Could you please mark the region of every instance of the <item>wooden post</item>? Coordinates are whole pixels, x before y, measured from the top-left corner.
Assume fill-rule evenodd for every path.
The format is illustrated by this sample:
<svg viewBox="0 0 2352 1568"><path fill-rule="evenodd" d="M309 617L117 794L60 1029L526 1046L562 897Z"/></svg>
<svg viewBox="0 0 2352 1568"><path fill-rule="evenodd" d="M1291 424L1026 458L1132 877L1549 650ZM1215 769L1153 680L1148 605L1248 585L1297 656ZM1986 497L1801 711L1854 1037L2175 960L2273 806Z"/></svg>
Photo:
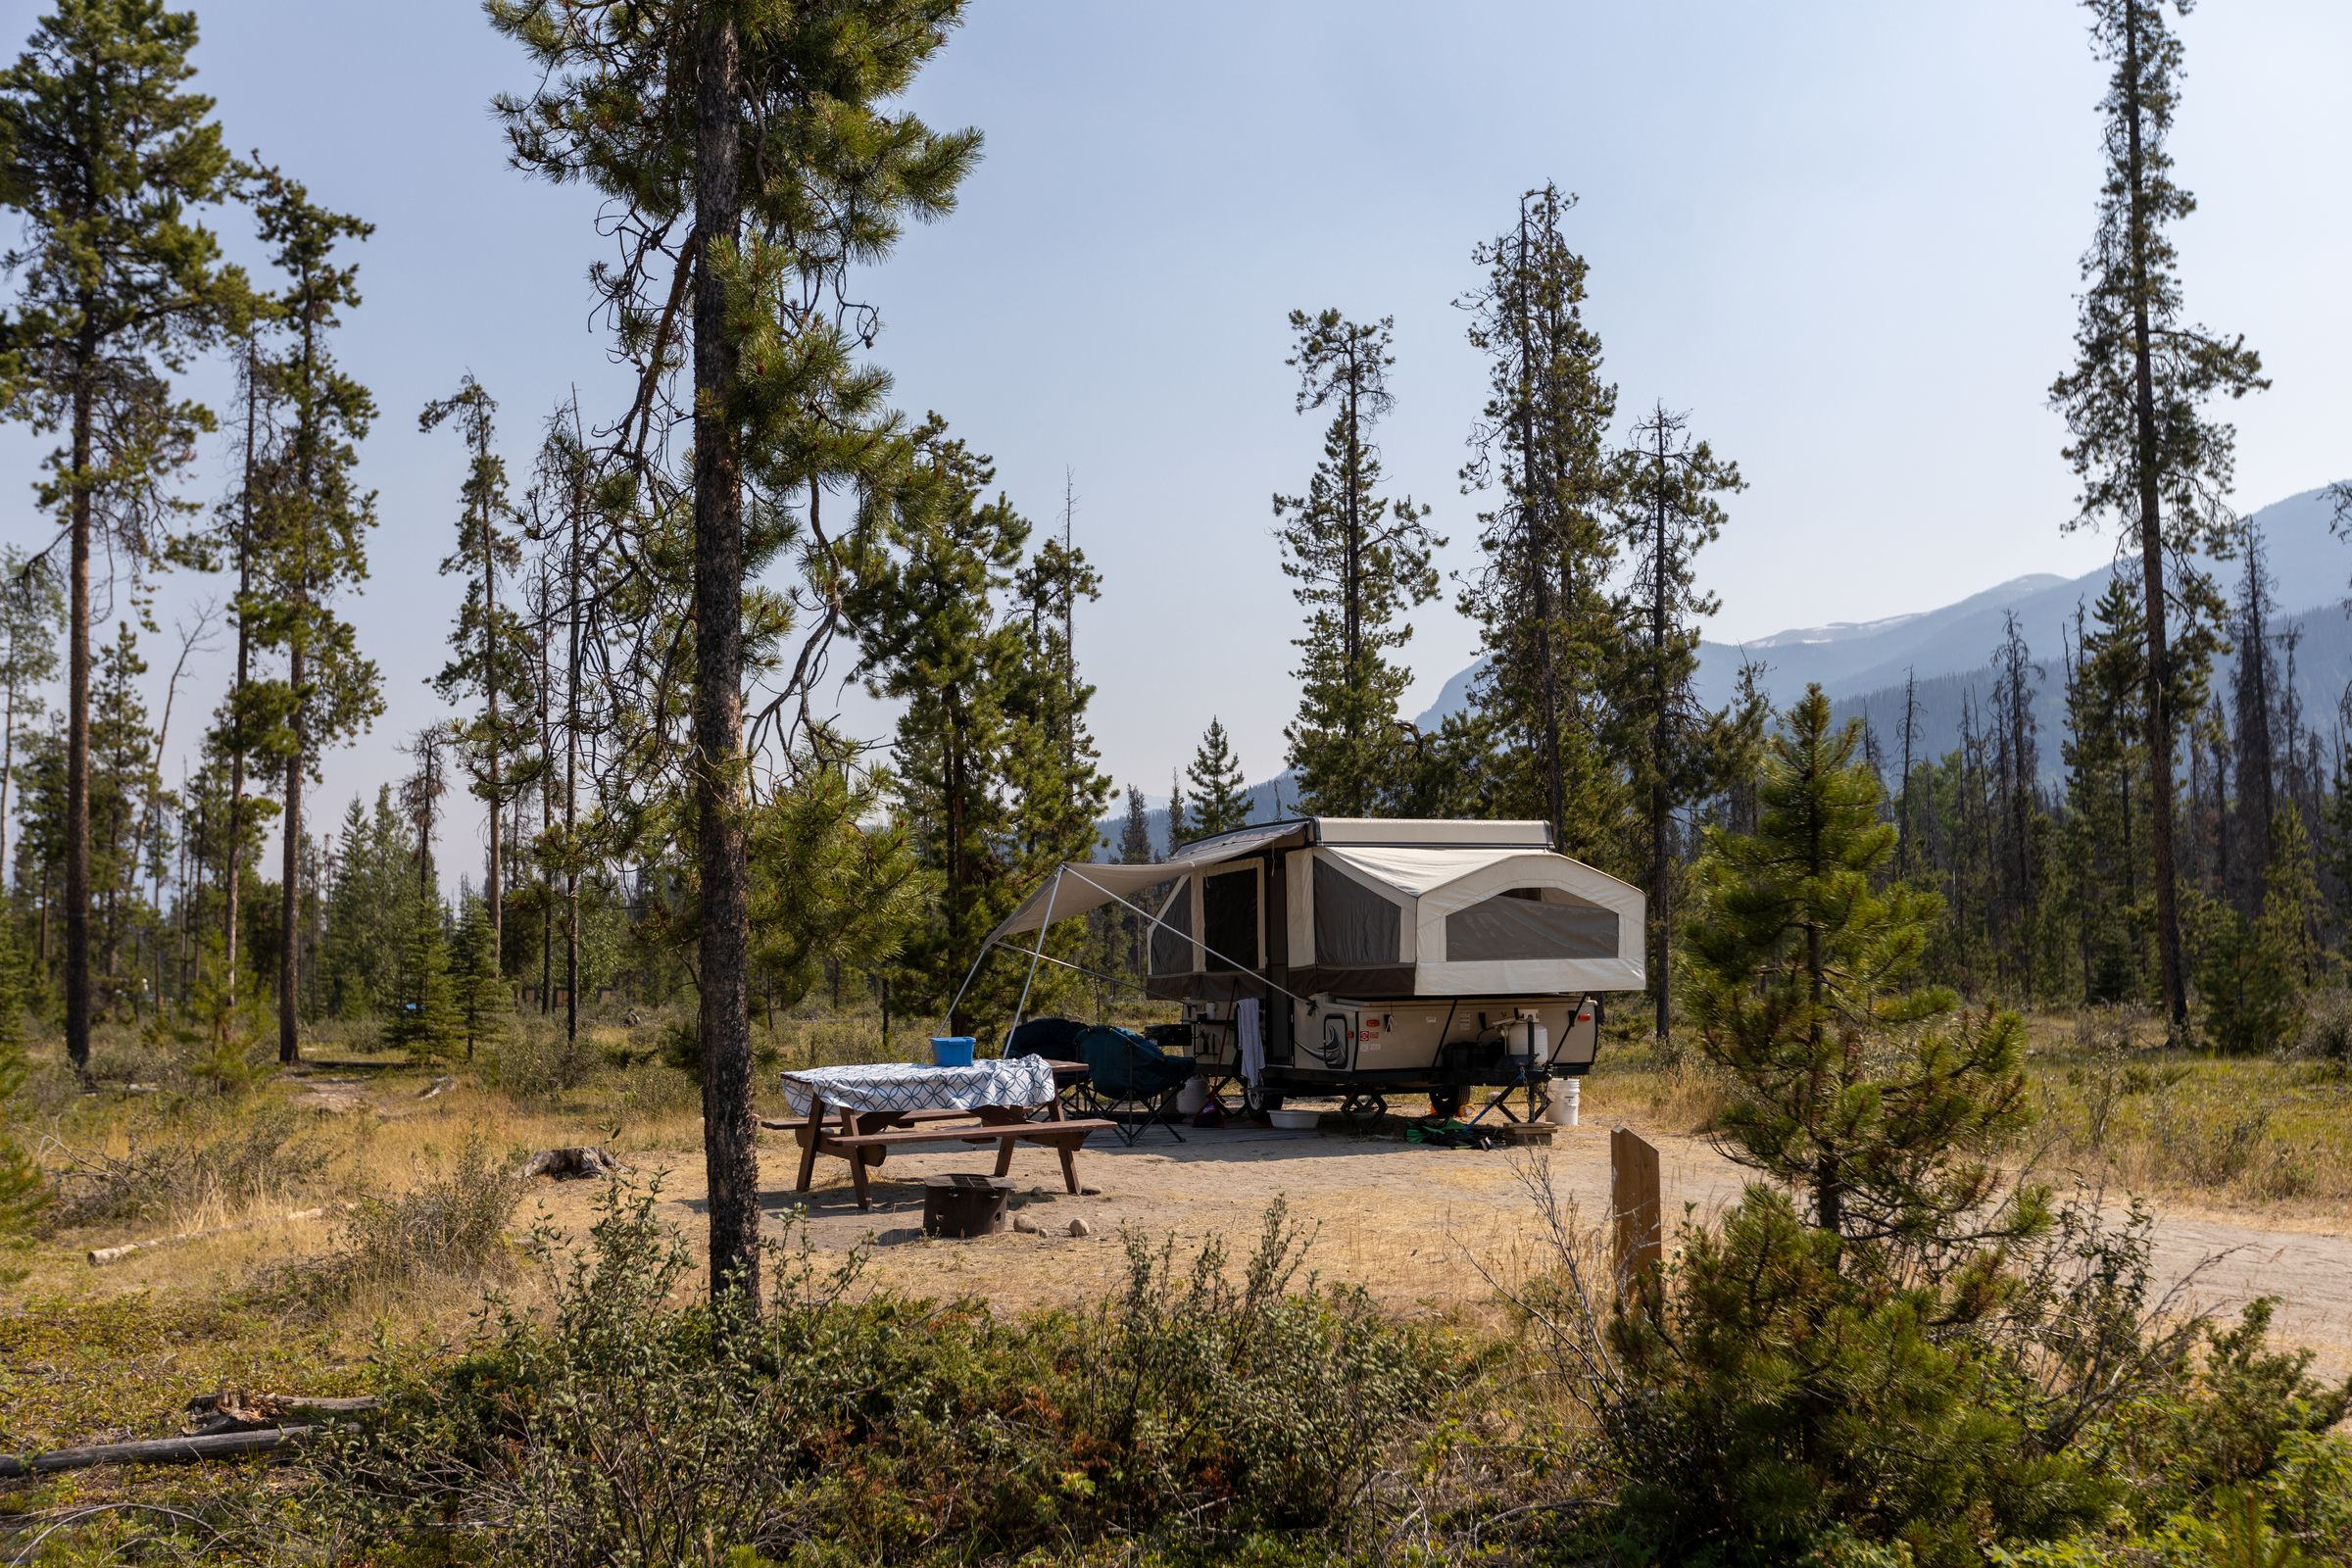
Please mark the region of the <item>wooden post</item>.
<svg viewBox="0 0 2352 1568"><path fill-rule="evenodd" d="M1621 1291L1662 1267L1662 1231L1659 1163L1656 1150L1625 1126L1617 1126L1611 1133L1612 1195L1611 1200L1618 1286Z"/></svg>

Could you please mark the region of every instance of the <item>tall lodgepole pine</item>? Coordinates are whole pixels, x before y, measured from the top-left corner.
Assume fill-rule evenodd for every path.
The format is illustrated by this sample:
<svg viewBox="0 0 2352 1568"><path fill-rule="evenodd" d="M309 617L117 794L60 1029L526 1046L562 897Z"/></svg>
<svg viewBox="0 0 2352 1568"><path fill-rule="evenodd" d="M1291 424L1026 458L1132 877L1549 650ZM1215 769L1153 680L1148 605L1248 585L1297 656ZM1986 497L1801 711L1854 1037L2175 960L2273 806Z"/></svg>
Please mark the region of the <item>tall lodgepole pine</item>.
<svg viewBox="0 0 2352 1568"><path fill-rule="evenodd" d="M484 806L488 832L485 900L494 954L504 956L504 872L502 814L512 788L508 763L527 735L521 692L528 680L528 653L521 621L500 599L501 578L520 564L521 554L514 534L504 460L494 451L496 402L470 373L451 396L429 402L419 414L419 430L428 432L453 419L469 455L456 548L440 564L442 573L463 575L467 585L453 639L454 657L432 681L444 698L470 691L484 704L479 718L452 729ZM519 699L502 710L502 695Z"/></svg>
<svg viewBox="0 0 2352 1568"><path fill-rule="evenodd" d="M695 18L694 203L704 255L694 280L694 405L693 608L696 642L692 768L700 881L699 1027L704 1067L704 1114L714 1290L726 1276L737 1276L747 1298L758 1298L758 1171L750 1082L748 903L742 705L743 471L735 419L739 345L727 325L729 270L742 236L740 48L732 7L707 0Z"/></svg>
<svg viewBox="0 0 2352 1568"><path fill-rule="evenodd" d="M1577 198L1548 184L1521 194L1513 225L1473 249L1472 260L1486 274L1480 286L1455 302L1469 314L1468 342L1487 359L1488 395L1469 437L1470 457L1459 472L1463 492L1492 497L1479 514L1481 562L1465 578L1457 605L1480 628L1484 666L1472 702L1507 742L1499 769L1506 811L1547 819L1562 853L1608 865L1622 840L1617 770L1599 732L1607 705L1602 689L1612 656L1622 643L1622 606L1608 588L1617 539L1607 523L1621 476L1608 449L1618 390L1603 378L1601 341L1583 316L1590 266L1569 244L1565 224Z"/></svg>
<svg viewBox="0 0 2352 1568"><path fill-rule="evenodd" d="M2187 319L2169 226L2194 212L2194 197L2175 182L2166 144L2180 99L2182 48L2166 13L2187 14L2188 0L2086 0L2094 54L2111 69L2101 109L2105 167L2093 240L2082 259L2076 365L2053 382L2049 401L2068 422L2066 456L2082 484L2074 528L2117 520L2137 555L2147 655L2143 670L2150 794L2149 830L2162 1001L2175 1038L2185 1038L2187 1013L2176 874L2174 755L2180 721L2168 604L2167 558L2229 554L2235 521L2226 502L2232 476L2234 429L2205 416L2201 406L2216 394L2236 398L2266 386L2258 356L2238 337L2223 337ZM2209 583L2180 584L2192 620L2219 609Z"/></svg>
<svg viewBox="0 0 2352 1568"><path fill-rule="evenodd" d="M1628 656L1627 711L1637 719L1625 748L1643 798L1643 831L1647 840L1648 969L1657 1041L1668 1040L1672 1011L1672 904L1677 874L1675 812L1707 785L1716 749L1706 743L1727 718L1700 714L1692 690L1697 667L1700 621L1718 609L1715 597L1696 588L1693 557L1718 536L1726 519L1719 497L1745 488L1736 464L1717 458L1707 443L1689 438L1687 417L1658 406L1636 427L1631 447L1622 454L1616 495L1628 552L1636 564L1632 601L1642 628Z"/></svg>
<svg viewBox="0 0 2352 1568"><path fill-rule="evenodd" d="M305 790L324 751L367 728L383 709L377 667L357 651L354 628L335 607L339 597L367 579L366 538L375 521L373 494L355 488L356 445L372 423L374 406L368 390L339 368L328 342L345 310L358 305L357 267L337 260L338 247L370 234L372 225L313 204L303 184L263 170L255 201L263 238L287 284L278 296L287 342L274 370L287 413L281 471L263 508L255 573L265 604L252 607L255 645L282 652L286 661L278 731L269 749L282 764L281 857L277 996L279 1061L299 1060Z"/></svg>
<svg viewBox="0 0 2352 1568"><path fill-rule="evenodd" d="M937 133L893 105L961 19L961 0L651 0L621 8L547 0L487 0L492 24L524 46L538 78L531 91L499 99L516 167L556 181L584 180L603 196L622 253L593 271L622 356L638 373L635 397L605 430L608 461L640 487L639 526L655 527L690 504L692 538L680 632L630 657L655 671L638 712L667 726L653 691L674 689L677 658L693 660L683 747L664 729L650 755L677 758L689 798L699 911L696 932L712 1293L757 1298L760 1267L749 1027L749 944L744 810L749 781L744 694L746 564L799 535L819 607L840 603L840 552L819 526L817 499L828 487L868 485L894 459L898 423L882 403L888 378L858 359L878 330L877 315L848 285L855 267L886 256L906 220L944 217L978 149L976 133ZM758 629L765 645L797 632L803 644L765 693L775 740L786 740L836 615L820 607L806 629L763 612ZM658 561L621 564L668 614L674 588ZM681 485L667 455L691 445L692 474Z"/></svg>
<svg viewBox="0 0 2352 1568"><path fill-rule="evenodd" d="M1294 643L1301 650L1299 710L1287 735L1302 793L1328 815L1381 815L1398 733L1397 706L1411 673L1389 657L1411 638L1410 612L1438 592L1431 552L1446 543L1426 526L1429 507L1382 494L1383 465L1371 432L1395 406L1387 375L1393 365L1393 318L1358 323L1328 308L1316 314L1294 310L1288 319L1297 341L1287 365L1298 371L1296 413L1334 410L1305 494L1272 498L1285 570L1307 616L1306 632Z"/></svg>
<svg viewBox="0 0 2352 1568"><path fill-rule="evenodd" d="M189 211L225 198L233 170L207 97L187 90L197 30L193 14L168 12L158 0L60 0L15 64L0 74L0 202L23 219L22 240L0 263L19 283L15 308L0 322L0 407L43 434L64 434L37 491L41 506L57 510L68 538L68 720L64 846L66 1046L75 1070L86 1069L91 1033L91 567L96 550L137 571L161 554L172 519L186 508L169 488L213 421L205 408L173 397L172 378L216 338L243 289L241 274L220 263L216 238Z"/></svg>

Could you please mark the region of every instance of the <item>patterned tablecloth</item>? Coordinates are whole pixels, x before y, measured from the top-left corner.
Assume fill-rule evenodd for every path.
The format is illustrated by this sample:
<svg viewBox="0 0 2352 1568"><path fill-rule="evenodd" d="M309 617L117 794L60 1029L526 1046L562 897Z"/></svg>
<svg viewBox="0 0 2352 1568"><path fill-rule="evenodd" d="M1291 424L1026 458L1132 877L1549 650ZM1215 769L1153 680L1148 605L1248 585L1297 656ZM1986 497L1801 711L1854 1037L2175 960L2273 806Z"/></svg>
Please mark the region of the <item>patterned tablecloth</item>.
<svg viewBox="0 0 2352 1568"><path fill-rule="evenodd" d="M1053 1069L1045 1058L1034 1056L981 1060L965 1068L898 1063L828 1067L782 1073L784 1095L796 1113L807 1115L812 1091L830 1106L862 1112L936 1109L971 1110L983 1106L1033 1106L1047 1104L1056 1094Z"/></svg>

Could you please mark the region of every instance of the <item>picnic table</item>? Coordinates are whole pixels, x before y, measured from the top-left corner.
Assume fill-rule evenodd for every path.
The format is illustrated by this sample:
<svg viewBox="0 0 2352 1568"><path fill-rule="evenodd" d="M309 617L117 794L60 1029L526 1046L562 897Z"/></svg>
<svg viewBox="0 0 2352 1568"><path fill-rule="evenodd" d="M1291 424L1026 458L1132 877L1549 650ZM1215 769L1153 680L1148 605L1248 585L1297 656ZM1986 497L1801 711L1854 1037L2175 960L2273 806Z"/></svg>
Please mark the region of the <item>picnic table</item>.
<svg viewBox="0 0 2352 1568"><path fill-rule="evenodd" d="M1066 1118L1055 1081L1066 1064L1036 1056L980 1060L965 1068L895 1063L805 1069L781 1074L783 1092L800 1120L765 1125L793 1130L803 1150L795 1192L808 1192L819 1153L847 1159L860 1209L872 1207L866 1170L883 1162L892 1147L929 1143L998 1144L995 1176L1006 1176L1015 1145L1026 1143L1055 1150L1069 1193L1079 1193L1073 1152L1090 1133L1115 1126L1110 1120Z"/></svg>

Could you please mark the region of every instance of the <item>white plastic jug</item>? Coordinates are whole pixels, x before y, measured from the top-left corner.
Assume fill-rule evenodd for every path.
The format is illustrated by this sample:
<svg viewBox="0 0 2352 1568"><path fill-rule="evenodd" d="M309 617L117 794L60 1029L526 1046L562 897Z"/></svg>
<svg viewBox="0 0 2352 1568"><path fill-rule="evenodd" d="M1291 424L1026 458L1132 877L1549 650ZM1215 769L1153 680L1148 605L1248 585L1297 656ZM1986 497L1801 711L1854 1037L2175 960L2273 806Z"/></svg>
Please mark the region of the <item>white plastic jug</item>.
<svg viewBox="0 0 2352 1568"><path fill-rule="evenodd" d="M1552 1080L1548 1109L1548 1118L1553 1125L1571 1127L1579 1125L1582 1078L1568 1077Z"/></svg>
<svg viewBox="0 0 2352 1568"><path fill-rule="evenodd" d="M1207 1084L1203 1077L1196 1075L1186 1081L1180 1090L1177 1099L1177 1110L1181 1114L1188 1117L1198 1114L1206 1104L1208 1098Z"/></svg>

